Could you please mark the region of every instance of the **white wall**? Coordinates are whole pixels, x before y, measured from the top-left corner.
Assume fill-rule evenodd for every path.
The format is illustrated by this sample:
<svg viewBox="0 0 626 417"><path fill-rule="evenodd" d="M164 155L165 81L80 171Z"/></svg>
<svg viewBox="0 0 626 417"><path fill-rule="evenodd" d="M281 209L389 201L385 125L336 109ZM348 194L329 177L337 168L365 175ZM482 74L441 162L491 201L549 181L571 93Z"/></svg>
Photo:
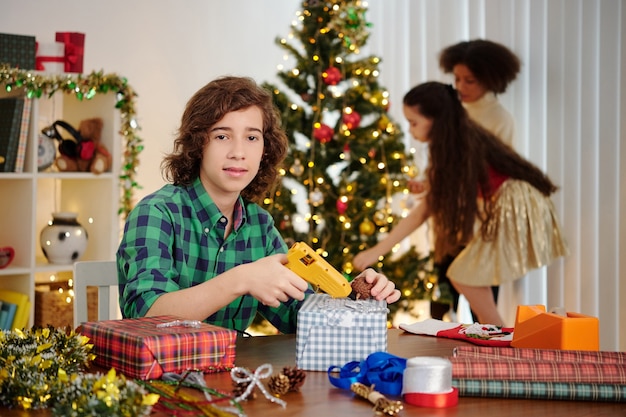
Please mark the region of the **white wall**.
<svg viewBox="0 0 626 417"><path fill-rule="evenodd" d="M171 144L186 102L195 91L217 76L228 74L248 75L260 82L274 79L277 65L282 61L282 52L274 44L275 37L286 35L300 3L288 0L272 0L272 8L267 3L251 0L222 1L210 0L186 0L181 2L165 0L117 0L95 1L65 0L9 0L2 2L0 13L0 32L35 36L39 42L53 42L57 31L82 32L86 34L84 65L84 73L101 70L126 77L139 96L136 103L140 128L139 135L144 141L145 149L140 155L140 165L137 180L144 188L136 193L139 198L163 185L159 167L163 154L171 150Z"/></svg>
<svg viewBox="0 0 626 417"><path fill-rule="evenodd" d="M626 157L622 144L626 132L620 120L626 120L626 55L623 50L626 43L626 8L621 0L370 0L367 18L373 23L370 40L363 53L382 56L381 83L391 91L391 115L403 124L399 104L405 91L415 84L430 79L450 80L437 69L436 53L446 45L466 38L485 37L504 43L521 56L522 72L501 100L512 112L518 124L518 150L546 170L562 189L554 198L572 251L571 256L520 280L509 300L500 304L509 322L517 303L557 306L601 318L601 349L626 351L626 311L620 300L626 300L626 245L626 228L621 220L626 214L626 178L621 168ZM259 81L275 81L276 66L282 62L282 52L274 43L274 38L287 36L301 2L294 0L124 0L91 1L69 0L3 0L0 12L0 32L35 35L40 42L53 41L56 30L86 32L85 72L101 70L125 76L138 93L137 108L145 150L140 157L138 198L163 185L158 164L169 149L186 101L201 85L222 74L248 75Z"/></svg>

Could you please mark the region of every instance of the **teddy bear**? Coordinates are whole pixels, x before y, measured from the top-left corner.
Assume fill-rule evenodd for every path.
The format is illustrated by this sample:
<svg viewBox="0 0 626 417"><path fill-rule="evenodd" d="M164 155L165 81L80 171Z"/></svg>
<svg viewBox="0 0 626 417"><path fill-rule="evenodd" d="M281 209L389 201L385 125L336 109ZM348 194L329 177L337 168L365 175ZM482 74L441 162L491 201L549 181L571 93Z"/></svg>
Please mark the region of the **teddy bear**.
<svg viewBox="0 0 626 417"><path fill-rule="evenodd" d="M55 164L58 169L63 172L91 172L95 174L99 174L108 170L111 164L111 155L107 148L101 143L101 139L103 124L103 120L97 117L82 120L79 125L77 134L74 135L76 140L72 141L67 139L63 140L59 146L59 156L55 159Z"/></svg>

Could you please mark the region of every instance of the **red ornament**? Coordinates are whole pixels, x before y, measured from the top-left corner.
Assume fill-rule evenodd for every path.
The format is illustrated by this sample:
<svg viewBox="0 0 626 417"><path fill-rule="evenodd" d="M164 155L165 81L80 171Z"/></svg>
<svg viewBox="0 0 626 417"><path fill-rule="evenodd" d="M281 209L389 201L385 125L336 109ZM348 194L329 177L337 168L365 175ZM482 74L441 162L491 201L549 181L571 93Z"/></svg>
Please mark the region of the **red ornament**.
<svg viewBox="0 0 626 417"><path fill-rule="evenodd" d="M346 211L348 207L348 205L347 200L341 198L337 200L336 205L337 210L339 214L343 215Z"/></svg>
<svg viewBox="0 0 626 417"><path fill-rule="evenodd" d="M342 77L341 72L338 68L334 67L328 67L322 74L323 81L328 85L335 85L339 83L341 81Z"/></svg>
<svg viewBox="0 0 626 417"><path fill-rule="evenodd" d="M355 111L350 112L352 113L344 113L343 118L343 122L346 126L350 130L358 128L360 125L361 118L360 114Z"/></svg>
<svg viewBox="0 0 626 417"><path fill-rule="evenodd" d="M327 143L332 140L334 134L334 130L330 126L323 124L316 124L314 128L313 135L315 139L322 143Z"/></svg>

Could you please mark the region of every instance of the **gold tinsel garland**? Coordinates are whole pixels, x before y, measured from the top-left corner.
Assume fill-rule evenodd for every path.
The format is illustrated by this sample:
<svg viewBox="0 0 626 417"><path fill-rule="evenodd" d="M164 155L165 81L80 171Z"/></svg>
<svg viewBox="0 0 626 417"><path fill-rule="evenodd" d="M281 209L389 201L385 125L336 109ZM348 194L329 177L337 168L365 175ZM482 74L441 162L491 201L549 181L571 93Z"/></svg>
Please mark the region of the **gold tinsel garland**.
<svg viewBox="0 0 626 417"><path fill-rule="evenodd" d="M123 163L119 178L123 192L120 198L120 207L118 213L126 217L132 208L134 190L140 187L135 179L139 161L138 156L143 149L142 140L136 133L139 129L135 116L135 99L137 95L125 78L113 73L106 74L101 71L88 74L49 74L31 70L24 70L10 67L6 65L0 65L0 86L9 92L15 89L24 89L27 98L38 99L44 96L50 97L57 92L62 92L76 97L79 101L91 99L98 94L113 92L117 94L115 108L120 109L121 121L120 134L124 137Z"/></svg>
<svg viewBox="0 0 626 417"><path fill-rule="evenodd" d="M66 331L50 327L42 328L4 330L0 331L0 406L26 410L33 409L52 408L53 416L75 417L86 415L113 416L147 416L159 397L150 393L132 381L127 381L122 375L118 376L112 368L106 375L85 372L95 357L91 352L93 345L88 343L88 338L73 331Z"/></svg>

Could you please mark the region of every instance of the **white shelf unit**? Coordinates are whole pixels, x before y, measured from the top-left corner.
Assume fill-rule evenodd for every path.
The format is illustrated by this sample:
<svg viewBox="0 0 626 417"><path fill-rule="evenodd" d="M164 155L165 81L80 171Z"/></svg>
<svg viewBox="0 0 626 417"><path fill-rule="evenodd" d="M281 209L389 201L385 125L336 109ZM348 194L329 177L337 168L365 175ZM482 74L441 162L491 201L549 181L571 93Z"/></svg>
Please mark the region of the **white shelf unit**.
<svg viewBox="0 0 626 417"><path fill-rule="evenodd" d="M0 247L10 246L15 249L15 258L9 266L0 270L0 289L7 289L28 294L31 301L29 326L33 325L35 314L35 285L50 283L52 278L62 282L72 276L73 264L61 265L48 263L40 247L39 234L52 217L52 212L69 211L78 213L78 221L86 228L88 235L88 246L80 260L113 260L120 238L121 223L118 213L121 194L119 180L122 142L120 113L116 106L116 92L96 94L92 99L78 100L75 96L58 91L53 96L33 99L24 169L23 173L0 173ZM102 142L112 155L112 164L108 171L98 175L87 172L58 172L52 167L40 173L37 167L38 137L42 129L60 118L78 129L81 120L100 116L103 120ZM0 97L25 95L23 91L15 90L10 93L0 91ZM70 134L59 128L59 133L64 137Z"/></svg>

